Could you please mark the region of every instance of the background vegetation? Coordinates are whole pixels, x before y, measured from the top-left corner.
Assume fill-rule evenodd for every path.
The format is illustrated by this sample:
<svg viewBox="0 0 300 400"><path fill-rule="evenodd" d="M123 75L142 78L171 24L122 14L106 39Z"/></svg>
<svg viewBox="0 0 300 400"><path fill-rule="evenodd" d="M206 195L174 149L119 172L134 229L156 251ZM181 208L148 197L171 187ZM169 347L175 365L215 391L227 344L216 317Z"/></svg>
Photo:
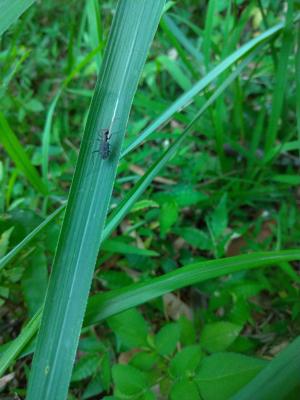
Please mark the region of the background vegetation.
<svg viewBox="0 0 300 400"><path fill-rule="evenodd" d="M111 203L112 212L97 261L88 309L79 345L69 393L69 399L117 398L146 399L157 398L219 400L232 398L243 399L247 394L238 391L262 371L260 394L248 398L299 399L300 389L292 375L299 370L299 342L295 342L284 354L280 352L300 334L299 267L300 251L282 252L299 247L300 61L300 33L296 21L300 6L298 1L186 0L168 3L168 11L162 19L147 59L133 104ZM2 361L1 398L25 397L34 341L24 347L36 331L36 326L10 359L5 352L43 303L62 219L62 211L49 216L65 203L72 179L87 115L113 16L116 2L87 0L53 2L45 0L32 6L1 37L0 66L1 86L0 139L1 143L0 180L0 305L0 321ZM237 56L223 74L214 68L246 43L250 46L242 61ZM177 139L178 146L165 168L151 172L154 164ZM291 371L280 380L281 367L275 379L271 375L279 367L269 361L280 353ZM181 109L174 106L168 124L163 112L193 90L195 97ZM287 24L251 48L251 41L282 21ZM125 199L135 204L114 224L113 219ZM131 151L127 151L138 136L153 131L151 137ZM17 247L42 221L46 221L26 246ZM164 289L156 278L169 273L173 283ZM147 183L140 198L134 197L142 175ZM210 76L199 95L194 84ZM279 385L263 392L266 380ZM187 269L174 284L177 271L183 267ZM122 288L138 282L127 291ZM183 130L192 122L190 131ZM200 110L201 117L194 121Z"/></svg>

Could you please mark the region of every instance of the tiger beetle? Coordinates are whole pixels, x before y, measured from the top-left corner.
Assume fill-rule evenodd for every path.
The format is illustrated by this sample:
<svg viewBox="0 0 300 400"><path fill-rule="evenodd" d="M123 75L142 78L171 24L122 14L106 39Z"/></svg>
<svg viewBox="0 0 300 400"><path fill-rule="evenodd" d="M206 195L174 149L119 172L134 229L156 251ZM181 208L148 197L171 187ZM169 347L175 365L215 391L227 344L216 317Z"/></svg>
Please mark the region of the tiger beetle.
<svg viewBox="0 0 300 400"><path fill-rule="evenodd" d="M108 159L109 156L111 151L110 146L109 139L110 141L111 135L109 129L105 128L106 129L102 129L102 137L96 140L100 140L100 142L99 149L92 152L95 153L99 153L100 157L104 160Z"/></svg>

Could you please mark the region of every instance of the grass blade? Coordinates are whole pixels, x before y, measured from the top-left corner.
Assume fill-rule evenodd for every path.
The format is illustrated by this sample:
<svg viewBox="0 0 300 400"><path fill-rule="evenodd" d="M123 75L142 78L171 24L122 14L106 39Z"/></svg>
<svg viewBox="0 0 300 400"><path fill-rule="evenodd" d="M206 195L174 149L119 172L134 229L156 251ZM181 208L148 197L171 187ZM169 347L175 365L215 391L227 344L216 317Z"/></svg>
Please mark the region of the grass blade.
<svg viewBox="0 0 300 400"><path fill-rule="evenodd" d="M172 116L175 113L187 106L194 97L205 88L231 66L248 53L252 51L260 44L268 40L281 31L285 27L284 23L280 23L249 41L234 52L215 67L203 78L196 83L193 87L182 95L168 108L150 125L130 144L127 147L122 153L121 157L123 157L145 140L149 136L159 127L168 121ZM294 21L296 22L299 18L298 14Z"/></svg>
<svg viewBox="0 0 300 400"><path fill-rule="evenodd" d="M205 25L203 39L203 49L204 61L206 69L208 70L210 65L210 53L212 48L211 44L211 40L214 20L216 19L217 4L217 0L210 0L208 5L207 14L205 20Z"/></svg>
<svg viewBox="0 0 300 400"><path fill-rule="evenodd" d="M0 111L0 139L5 149L20 171L21 171L36 190L43 194L47 194L48 190L40 177L37 171L32 165L27 155L19 141L14 133L10 127L4 115Z"/></svg>
<svg viewBox="0 0 300 400"><path fill-rule="evenodd" d="M42 313L42 309L41 307L26 325L19 335L7 348L3 353L0 358L0 376L2 376L10 365L18 356L24 348L30 341L34 337L39 327Z"/></svg>
<svg viewBox="0 0 300 400"><path fill-rule="evenodd" d="M300 256L300 250L288 250L282 251L256 253L222 259L198 262L181 268L166 274L160 277L153 278L150 282L143 282L131 285L127 287L109 292L96 295L91 297L89 301L84 324L89 325L97 323L104 319L127 309L141 304L175 290L210 279L222 276L244 270L274 265L277 265L283 261L299 260Z"/></svg>
<svg viewBox="0 0 300 400"><path fill-rule="evenodd" d="M50 137L51 131L52 121L57 102L60 96L62 91L60 90L59 90L54 97L48 110L45 125L42 136L42 167L43 177L46 181L48 179L48 175L49 155Z"/></svg>
<svg viewBox="0 0 300 400"><path fill-rule="evenodd" d="M114 181L122 142L133 97L149 46L157 27L164 4L164 0L147 1L121 0L118 4L101 70L90 109L66 211L53 266L34 358L27 397L28 400L39 399L49 400L58 399L62 400L66 397L92 277ZM109 130L111 135L110 142L112 152L108 159L104 159L98 154L93 154L99 133L104 128Z"/></svg>
<svg viewBox="0 0 300 400"><path fill-rule="evenodd" d="M296 109L297 123L298 141L300 141L300 28L298 25L297 30L297 41L296 62L296 74L295 78L296 82ZM299 148L299 156L300 154L300 146Z"/></svg>
<svg viewBox="0 0 300 400"><path fill-rule="evenodd" d="M101 16L99 2L96 0L87 0L86 7L87 17L89 28L89 39L91 44L91 48L93 49L98 47L102 48L102 31ZM96 56L96 61L98 70L99 70L102 62L101 52L98 52Z"/></svg>
<svg viewBox="0 0 300 400"><path fill-rule="evenodd" d="M193 57L194 57L197 62L202 63L203 63L203 57L201 53L197 50L191 42L184 34L182 30L178 27L176 23L172 18L171 16L166 14L162 19L167 28L172 34L186 51Z"/></svg>
<svg viewBox="0 0 300 400"><path fill-rule="evenodd" d="M292 13L292 1L289 1L289 4L287 14L287 25L284 31L282 43L274 81L275 83L273 95L272 100L272 107L268 129L266 133L265 150L267 154L272 148L275 142L280 123L280 119L285 95L285 91L287 83L287 73L286 73L289 55L291 51L293 44L293 34L291 29Z"/></svg>
<svg viewBox="0 0 300 400"><path fill-rule="evenodd" d="M36 236L42 232L44 228L45 228L65 209L66 205L64 204L56 210L50 215L29 234L17 245L8 253L3 257L0 260L0 271L20 253Z"/></svg>
<svg viewBox="0 0 300 400"><path fill-rule="evenodd" d="M298 337L282 351L247 385L232 398L232 400L250 400L254 399L258 400L287 399L292 390L299 386L300 354L300 337Z"/></svg>
<svg viewBox="0 0 300 400"><path fill-rule="evenodd" d="M178 40L178 39L174 34L172 29L170 29L170 18L169 20L167 16L164 16L161 20L160 25L171 44L175 47L182 60L186 66L187 68L195 79L198 79L199 75L196 68L195 68L190 60L189 60L185 51L181 46ZM176 27L177 31L176 29L177 36L181 33L178 27Z"/></svg>
<svg viewBox="0 0 300 400"><path fill-rule="evenodd" d="M0 5L0 35L8 29L10 25L14 23L34 2L36 0L1 0Z"/></svg>

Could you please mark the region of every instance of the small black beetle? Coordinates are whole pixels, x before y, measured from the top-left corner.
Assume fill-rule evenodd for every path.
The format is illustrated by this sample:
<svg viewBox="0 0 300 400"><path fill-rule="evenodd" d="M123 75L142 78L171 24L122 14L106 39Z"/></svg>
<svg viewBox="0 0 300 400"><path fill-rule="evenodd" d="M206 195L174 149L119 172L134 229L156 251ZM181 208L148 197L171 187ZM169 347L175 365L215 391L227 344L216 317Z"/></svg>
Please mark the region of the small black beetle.
<svg viewBox="0 0 300 400"><path fill-rule="evenodd" d="M97 139L101 141L100 142L99 149L94 151L93 153L99 153L99 154L103 160L108 159L108 158L110 154L110 145L109 141L111 136L109 129L105 128L106 129L102 129L102 135L100 139Z"/></svg>

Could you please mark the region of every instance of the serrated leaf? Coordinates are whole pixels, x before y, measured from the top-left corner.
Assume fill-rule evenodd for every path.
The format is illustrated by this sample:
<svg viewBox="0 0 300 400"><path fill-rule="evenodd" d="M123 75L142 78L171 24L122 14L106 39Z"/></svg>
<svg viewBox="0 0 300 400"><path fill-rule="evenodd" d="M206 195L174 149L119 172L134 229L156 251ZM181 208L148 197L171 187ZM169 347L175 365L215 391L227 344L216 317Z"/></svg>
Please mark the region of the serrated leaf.
<svg viewBox="0 0 300 400"><path fill-rule="evenodd" d="M199 364L202 357L202 353L200 345L192 345L184 348L174 356L170 363L169 369L172 377L174 378L189 377L196 369Z"/></svg>
<svg viewBox="0 0 300 400"><path fill-rule="evenodd" d="M179 318L178 322L180 327L180 341L182 345L186 346L194 344L196 341L196 335L195 328L193 322L188 319L183 315Z"/></svg>
<svg viewBox="0 0 300 400"><path fill-rule="evenodd" d="M48 279L48 271L47 260L44 251L38 250L33 253L30 258L30 263L26 268L23 275L21 284L25 299L29 312L30 316L34 315L38 309L42 306L45 296L47 287Z"/></svg>
<svg viewBox="0 0 300 400"><path fill-rule="evenodd" d="M180 228L180 230L176 230L177 233L181 235L186 242L193 246L202 250L210 250L212 247L211 239L209 237L206 233L196 228L192 227L189 228L187 227L183 228Z"/></svg>
<svg viewBox="0 0 300 400"><path fill-rule="evenodd" d="M202 348L211 353L224 351L231 345L238 336L242 328L242 326L231 323L231 322L223 321L207 324L206 324L202 330L200 340L200 344Z"/></svg>
<svg viewBox="0 0 300 400"><path fill-rule="evenodd" d="M164 356L172 354L175 351L178 340L179 342L180 332L178 324L174 323L170 323L165 325L160 329L160 330L155 336L155 341L154 339L156 349L160 355Z"/></svg>
<svg viewBox="0 0 300 400"><path fill-rule="evenodd" d="M138 396L142 394L147 387L147 382L146 375L137 369L131 366L127 365L114 365L112 371L113 379L115 386L115 395Z"/></svg>
<svg viewBox="0 0 300 400"><path fill-rule="evenodd" d="M168 232L173 224L177 221L178 215L178 206L175 200L169 199L169 201L165 201L162 205L160 209L160 219L159 217L160 224L161 234L164 235Z"/></svg>
<svg viewBox="0 0 300 400"><path fill-rule="evenodd" d="M82 400L88 399L97 395L101 394L103 391L102 383L100 377L96 375L89 383L82 396Z"/></svg>
<svg viewBox="0 0 300 400"><path fill-rule="evenodd" d="M4 256L7 252L9 244L9 240L12 233L14 229L14 227L12 227L2 233L0 239L0 258Z"/></svg>
<svg viewBox="0 0 300 400"><path fill-rule="evenodd" d="M133 347L142 347L147 346L148 327L146 322L140 313L135 309L131 309L108 319L108 323L110 327L118 337L119 337L123 344L130 348Z"/></svg>
<svg viewBox="0 0 300 400"><path fill-rule="evenodd" d="M173 400L201 400L200 394L197 387L196 383L187 379L182 379L174 384L171 389L170 395L170 399Z"/></svg>
<svg viewBox="0 0 300 400"><path fill-rule="evenodd" d="M180 207L185 207L193 205L207 200L208 199L208 195L197 190L190 186L177 186L179 187L174 187L169 193L173 196L177 203Z"/></svg>
<svg viewBox="0 0 300 400"><path fill-rule="evenodd" d="M74 371L73 370L71 381L74 382L80 381L94 375L100 366L101 360L100 356L97 354L88 354L88 355L81 357L77 363L75 364Z"/></svg>
<svg viewBox="0 0 300 400"><path fill-rule="evenodd" d="M207 400L227 400L241 388L257 375L257 373L265 367L267 363L266 361L236 353L219 353L205 357L201 363L196 379L203 397Z"/></svg>
<svg viewBox="0 0 300 400"><path fill-rule="evenodd" d="M211 215L210 214L210 219L211 227L213 231L215 237L217 238L223 235L228 223L227 208L227 194L225 193L222 197L219 203Z"/></svg>
<svg viewBox="0 0 300 400"><path fill-rule="evenodd" d="M130 361L130 365L131 365L140 370L147 371L151 370L153 368L159 357L158 355L152 352L138 352L138 353L134 355L132 359Z"/></svg>

